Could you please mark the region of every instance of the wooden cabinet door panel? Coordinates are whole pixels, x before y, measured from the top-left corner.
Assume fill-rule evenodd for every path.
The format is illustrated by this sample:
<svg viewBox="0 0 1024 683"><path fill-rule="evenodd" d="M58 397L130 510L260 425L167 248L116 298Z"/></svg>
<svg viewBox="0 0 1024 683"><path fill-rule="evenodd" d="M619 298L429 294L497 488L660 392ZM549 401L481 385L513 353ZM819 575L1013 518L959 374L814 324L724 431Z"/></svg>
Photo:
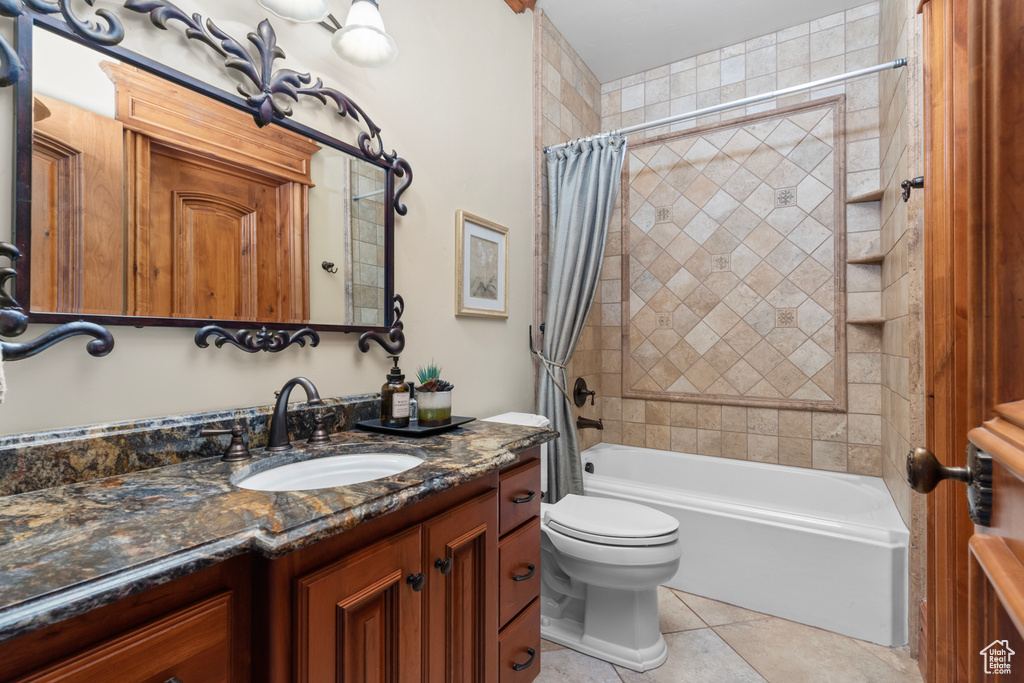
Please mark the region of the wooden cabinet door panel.
<svg viewBox="0 0 1024 683"><path fill-rule="evenodd" d="M94 683L98 681L116 681L120 683L163 683L174 678L189 683L222 683L232 680L230 644L231 621L230 592L215 596L130 632L45 670L21 679L17 683Z"/></svg>
<svg viewBox="0 0 1024 683"><path fill-rule="evenodd" d="M540 594L540 553L541 539L540 518L534 519L502 539L499 546L499 592L500 598L499 623L504 625Z"/></svg>
<svg viewBox="0 0 1024 683"><path fill-rule="evenodd" d="M536 600L501 632L499 646L499 683L530 683L539 674L541 650L540 621L540 599Z"/></svg>
<svg viewBox="0 0 1024 683"><path fill-rule="evenodd" d="M498 621L497 612L497 495L492 491L424 523L424 563L428 573L425 652L429 682L434 683L492 683L496 682Z"/></svg>
<svg viewBox="0 0 1024 683"><path fill-rule="evenodd" d="M421 527L417 526L376 543L297 581L298 613L298 680L309 683L421 683L421 646L422 592L415 592L406 577L421 573Z"/></svg>
<svg viewBox="0 0 1024 683"><path fill-rule="evenodd" d="M540 512L540 462L537 460L501 473L499 489L500 504L500 533L504 535Z"/></svg>

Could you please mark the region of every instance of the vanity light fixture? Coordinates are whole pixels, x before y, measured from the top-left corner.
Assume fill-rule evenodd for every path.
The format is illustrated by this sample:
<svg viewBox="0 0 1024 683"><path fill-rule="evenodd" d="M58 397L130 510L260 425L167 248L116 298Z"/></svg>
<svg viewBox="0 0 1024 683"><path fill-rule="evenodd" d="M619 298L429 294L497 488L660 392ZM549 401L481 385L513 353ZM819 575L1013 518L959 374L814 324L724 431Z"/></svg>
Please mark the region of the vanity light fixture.
<svg viewBox="0 0 1024 683"><path fill-rule="evenodd" d="M260 5L281 18L301 23L321 22L327 18L329 11L327 0L258 0Z"/></svg>
<svg viewBox="0 0 1024 683"><path fill-rule="evenodd" d="M332 46L339 56L357 66L372 68L387 66L394 62L399 51L394 40L385 32L382 18L376 0L353 0L343 28L336 31L332 40Z"/></svg>

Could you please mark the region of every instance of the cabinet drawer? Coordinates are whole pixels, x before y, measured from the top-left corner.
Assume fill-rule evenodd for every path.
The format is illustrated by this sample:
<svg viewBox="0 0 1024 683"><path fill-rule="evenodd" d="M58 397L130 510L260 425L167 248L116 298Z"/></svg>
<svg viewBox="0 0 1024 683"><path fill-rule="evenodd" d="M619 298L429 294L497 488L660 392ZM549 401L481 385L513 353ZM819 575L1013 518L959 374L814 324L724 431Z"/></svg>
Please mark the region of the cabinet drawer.
<svg viewBox="0 0 1024 683"><path fill-rule="evenodd" d="M499 491L500 505L499 509L500 523L500 534L503 535L539 513L541 496L540 487L540 464L539 460L502 474L500 478Z"/></svg>
<svg viewBox="0 0 1024 683"><path fill-rule="evenodd" d="M541 540L540 519L536 517L533 520L502 539L499 546L499 589L500 595L499 624L504 625L540 594L540 548Z"/></svg>
<svg viewBox="0 0 1024 683"><path fill-rule="evenodd" d="M536 677L540 670L541 643L540 632L540 602L538 598L517 618L503 630L499 638L499 683L529 683Z"/></svg>
<svg viewBox="0 0 1024 683"><path fill-rule="evenodd" d="M117 681L123 683L161 683L176 678L187 683L223 683L231 680L229 636L231 623L231 593L226 592L184 608L72 657L60 663L22 679L18 683L93 683L97 681Z"/></svg>

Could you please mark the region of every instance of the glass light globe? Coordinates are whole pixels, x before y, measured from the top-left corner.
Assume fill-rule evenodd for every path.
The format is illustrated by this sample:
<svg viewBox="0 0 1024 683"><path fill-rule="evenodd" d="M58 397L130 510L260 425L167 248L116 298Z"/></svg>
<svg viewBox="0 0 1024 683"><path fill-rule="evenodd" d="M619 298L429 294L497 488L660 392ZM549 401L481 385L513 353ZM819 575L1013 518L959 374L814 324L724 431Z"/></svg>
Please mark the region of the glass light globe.
<svg viewBox="0 0 1024 683"><path fill-rule="evenodd" d="M353 0L343 29L336 32L332 40L332 46L339 56L355 65L372 68L386 66L394 62L398 52L397 43L385 32L383 21L375 0Z"/></svg>
<svg viewBox="0 0 1024 683"><path fill-rule="evenodd" d="M303 23L307 23L323 21L329 13L328 0L257 0L261 6L280 17L292 21Z"/></svg>

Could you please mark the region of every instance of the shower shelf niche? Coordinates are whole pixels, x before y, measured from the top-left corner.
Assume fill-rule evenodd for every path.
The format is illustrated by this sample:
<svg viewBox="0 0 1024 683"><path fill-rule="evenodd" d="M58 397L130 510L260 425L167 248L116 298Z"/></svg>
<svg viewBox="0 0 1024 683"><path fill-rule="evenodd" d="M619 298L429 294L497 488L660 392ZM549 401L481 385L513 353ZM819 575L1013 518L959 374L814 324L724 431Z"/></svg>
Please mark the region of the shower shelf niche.
<svg viewBox="0 0 1024 683"><path fill-rule="evenodd" d="M884 195L884 189L879 189L871 192L846 198L848 204L863 203L881 201Z"/></svg>
<svg viewBox="0 0 1024 683"><path fill-rule="evenodd" d="M880 253L875 253L846 259L848 264L861 265L882 265L884 261L885 255Z"/></svg>

